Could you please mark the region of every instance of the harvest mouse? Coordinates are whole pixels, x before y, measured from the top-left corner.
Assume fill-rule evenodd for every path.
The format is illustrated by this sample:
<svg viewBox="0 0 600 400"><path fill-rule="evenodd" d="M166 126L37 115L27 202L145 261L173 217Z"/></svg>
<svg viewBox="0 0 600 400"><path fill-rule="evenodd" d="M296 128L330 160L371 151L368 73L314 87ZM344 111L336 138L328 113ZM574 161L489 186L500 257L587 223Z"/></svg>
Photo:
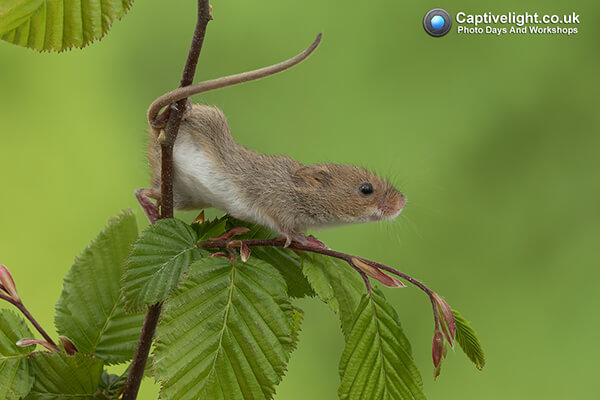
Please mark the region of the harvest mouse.
<svg viewBox="0 0 600 400"><path fill-rule="evenodd" d="M328 164L305 165L289 157L259 154L242 146L233 139L225 115L216 107L193 104L186 108L173 149L173 178L174 208L180 210L194 210L212 206L224 210L236 218L268 227L280 233L286 239L286 248L293 240L306 244L306 237L300 232L306 229L395 218L405 206L405 197L387 181L366 170L348 165ZM148 118L151 125L149 132L148 160L152 170L151 189L137 189L136 196L151 221L158 219L158 207L151 202L150 197L160 202L161 150L159 140L160 130L153 126L161 108L192 94L255 79L278 72L302 61L317 47L320 35L314 43L301 54L285 62L258 70L205 82L174 90L156 100L150 108Z"/></svg>

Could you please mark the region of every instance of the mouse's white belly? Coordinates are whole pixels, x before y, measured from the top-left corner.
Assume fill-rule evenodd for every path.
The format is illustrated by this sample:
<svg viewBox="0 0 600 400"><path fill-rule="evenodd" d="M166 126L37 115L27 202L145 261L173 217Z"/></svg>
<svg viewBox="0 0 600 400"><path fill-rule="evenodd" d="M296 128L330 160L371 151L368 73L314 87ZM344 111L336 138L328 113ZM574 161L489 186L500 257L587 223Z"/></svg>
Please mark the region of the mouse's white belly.
<svg viewBox="0 0 600 400"><path fill-rule="evenodd" d="M264 225L277 230L277 226L271 218L261 213L255 208L249 206L249 201L243 198L233 185L225 177L220 175L210 157L205 154L194 141L187 136L177 138L174 148L174 198L175 208L183 210L196 210L211 206L226 211L239 219Z"/></svg>

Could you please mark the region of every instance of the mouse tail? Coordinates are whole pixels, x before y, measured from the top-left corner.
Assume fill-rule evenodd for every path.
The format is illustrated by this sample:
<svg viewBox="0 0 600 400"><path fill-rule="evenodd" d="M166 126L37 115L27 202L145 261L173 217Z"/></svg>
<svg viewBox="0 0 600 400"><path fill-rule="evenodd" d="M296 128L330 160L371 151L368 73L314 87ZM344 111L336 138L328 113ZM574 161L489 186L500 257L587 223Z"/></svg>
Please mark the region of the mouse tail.
<svg viewBox="0 0 600 400"><path fill-rule="evenodd" d="M310 56L320 43L322 35L323 34L319 33L313 43L301 53L283 62L255 70L232 75L210 80L179 88L169 92L157 98L150 106L148 110L147 116L150 126L155 126L155 120L161 110L165 107L175 102L195 94L217 89L259 79L278 73L294 66Z"/></svg>

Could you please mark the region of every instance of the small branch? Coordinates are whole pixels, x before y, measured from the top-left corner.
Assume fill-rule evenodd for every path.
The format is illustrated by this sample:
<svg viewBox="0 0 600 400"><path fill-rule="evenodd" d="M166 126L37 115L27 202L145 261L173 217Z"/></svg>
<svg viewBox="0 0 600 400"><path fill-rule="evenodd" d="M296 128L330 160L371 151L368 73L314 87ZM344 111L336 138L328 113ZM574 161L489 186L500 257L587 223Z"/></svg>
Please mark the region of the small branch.
<svg viewBox="0 0 600 400"><path fill-rule="evenodd" d="M364 272L360 271L358 271L360 274L364 282L368 292L370 296L372 291L372 286L370 281L368 277Z"/></svg>
<svg viewBox="0 0 600 400"><path fill-rule="evenodd" d="M165 132L165 140L161 144L161 218L173 218L173 149L185 108L187 99L182 99L172 106ZM123 393L122 400L131 400L136 399L143 376L153 338L162 308L162 303L157 303L148 308L134 355ZM179 86L186 86L192 84L206 31L206 27L211 18L209 0L198 0L197 20L192 41Z"/></svg>
<svg viewBox="0 0 600 400"><path fill-rule="evenodd" d="M21 312L31 323L42 336L45 340L45 341L49 343L58 349L58 347L52 339L35 319L32 315L27 309L21 301L16 301L10 297L0 294L0 298L12 304L21 311Z"/></svg>
<svg viewBox="0 0 600 400"><path fill-rule="evenodd" d="M58 348L58 347L52 339L39 324L26 308L22 302L20 302L14 305L25 315L25 316L33 325L47 342L54 346Z"/></svg>
<svg viewBox="0 0 600 400"><path fill-rule="evenodd" d="M186 106L187 98L180 100L172 106L165 132L165 139L161 146L161 218L173 218L173 149L183 115ZM210 13L209 0L198 0L198 14L197 21L190 49L182 75L180 83L180 87L187 86L192 84L196 69L200 52L203 44L207 25L211 18Z"/></svg>
<svg viewBox="0 0 600 400"><path fill-rule="evenodd" d="M126 382L122 400L136 399L143 376L148 356L160 314L162 304L158 303L148 308L142 328L134 356Z"/></svg>
<svg viewBox="0 0 600 400"><path fill-rule="evenodd" d="M1 293L0 294L0 299L2 299L14 305L16 305L16 303L12 298Z"/></svg>
<svg viewBox="0 0 600 400"><path fill-rule="evenodd" d="M370 283L364 273L351 262L353 258L361 260L371 265L389 272L402 278L421 289L431 298L434 292L421 282L408 275L388 266L359 257L325 248L307 245L296 242L292 242L288 248L295 250L306 251L324 255L340 259L347 262L353 268L359 272L365 281L368 290L370 290ZM208 240L200 243L199 246L205 249L221 249L233 247L240 247L242 243L249 247L284 247L285 241L278 239L268 239L266 240ZM432 298L432 303L436 311L435 304Z"/></svg>
<svg viewBox="0 0 600 400"><path fill-rule="evenodd" d="M404 279L410 283L418 287L423 291L430 297L434 292L422 283L408 275L397 270L393 268L373 261L368 260L371 265L389 272L400 277Z"/></svg>
<svg viewBox="0 0 600 400"><path fill-rule="evenodd" d="M432 305L434 320L434 325L436 332L440 327L440 321L437 304L434 298L435 292L419 281L408 275L386 265L362 258L339 252L323 247L311 245L304 245L297 242L293 242L287 247L290 249L311 252L340 259L346 262L359 273L365 283L366 288L368 293L371 294L372 288L370 281L364 271L357 267L352 260L357 259L372 267L387 271L403 279L416 286L428 295ZM232 247L242 247L242 245L249 247L285 247L285 241L278 239L256 240L236 240L222 239L218 238L200 242L199 246L205 249L226 249L230 252Z"/></svg>
<svg viewBox="0 0 600 400"><path fill-rule="evenodd" d="M431 296L430 295L430 300L432 305L434 318L434 330L437 331L440 329L440 323L439 316L436 303L433 297Z"/></svg>

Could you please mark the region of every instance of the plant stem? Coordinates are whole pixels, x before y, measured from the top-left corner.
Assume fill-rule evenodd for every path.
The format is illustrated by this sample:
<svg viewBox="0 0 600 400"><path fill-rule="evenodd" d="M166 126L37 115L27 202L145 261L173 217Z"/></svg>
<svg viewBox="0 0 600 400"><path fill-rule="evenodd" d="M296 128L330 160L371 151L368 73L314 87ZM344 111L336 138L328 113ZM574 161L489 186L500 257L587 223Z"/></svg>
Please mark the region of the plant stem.
<svg viewBox="0 0 600 400"><path fill-rule="evenodd" d="M391 267L373 261L328 249L326 248L307 245L303 245L297 242L292 242L288 248L295 250L307 251L336 258L346 261L351 267L357 271L364 280L368 293L371 294L372 288L371 284L367 276L363 271L356 267L352 261L354 257L374 267L387 271L404 279L417 287L427 294L430 299L433 310L435 329L438 330L440 325L436 302L433 297L434 291L416 279ZM242 243L249 247L284 247L285 242L280 239L269 239L265 240L208 240L200 243L199 246L206 249L226 249L231 250L232 247L241 247Z"/></svg>
<svg viewBox="0 0 600 400"><path fill-rule="evenodd" d="M161 218L173 218L173 149L185 108L187 99L183 99L173 105L165 131L165 140L161 145ZM122 400L131 400L136 399L143 376L152 342L162 307L162 303L157 303L148 308L134 355L123 393ZM179 86L186 86L192 84L205 35L207 25L211 18L209 0L198 0L197 20L192 41Z"/></svg>
<svg viewBox="0 0 600 400"><path fill-rule="evenodd" d="M25 316L33 325L47 342L54 346L58 348L58 347L52 339L39 324L26 308L22 302L19 302L14 305L25 315Z"/></svg>
<svg viewBox="0 0 600 400"><path fill-rule="evenodd" d="M52 339L35 319L32 315L27 309L21 301L15 301L10 297L0 294L0 298L14 305L18 309L20 310L22 314L26 317L47 342L54 346L54 347L59 348Z"/></svg>
<svg viewBox="0 0 600 400"><path fill-rule="evenodd" d="M148 356L158 321L162 305L160 302L148 308L142 328L139 339L129 373L126 381L122 399L125 400L130 399L136 399L143 376Z"/></svg>
<svg viewBox="0 0 600 400"><path fill-rule="evenodd" d="M165 140L161 145L161 218L173 218L173 149L187 101L187 97L176 103L172 106L165 132ZM196 69L200 52L203 44L207 25L211 18L210 12L209 0L198 0L198 12L197 21L191 45L181 78L180 87L187 86L192 84Z"/></svg>
<svg viewBox="0 0 600 400"><path fill-rule="evenodd" d="M424 284L410 276L391 267L359 257L325 248L301 244L297 242L292 242L288 248L291 249L311 252L337 258L346 261L352 267L359 272L364 280L367 276L351 262L353 258L359 259L371 265L389 272L402 278L424 291L430 298L434 292ZM240 247L243 243L249 247L284 247L285 241L278 239L267 239L265 240L209 240L201 242L199 246L205 249L222 249L234 247ZM366 281L367 288L370 289L370 284Z"/></svg>

